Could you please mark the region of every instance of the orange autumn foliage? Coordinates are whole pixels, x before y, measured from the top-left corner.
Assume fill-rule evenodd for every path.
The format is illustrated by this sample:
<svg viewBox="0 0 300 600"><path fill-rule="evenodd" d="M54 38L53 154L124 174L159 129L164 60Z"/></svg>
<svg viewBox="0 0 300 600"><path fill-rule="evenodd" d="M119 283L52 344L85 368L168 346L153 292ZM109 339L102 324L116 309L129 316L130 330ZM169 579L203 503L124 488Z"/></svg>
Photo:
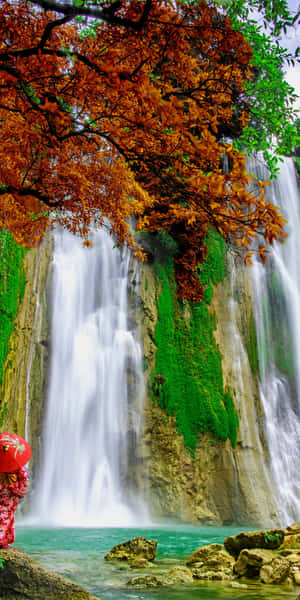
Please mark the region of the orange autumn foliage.
<svg viewBox="0 0 300 600"><path fill-rule="evenodd" d="M205 256L203 239L209 226L213 226L227 239L249 249L256 235L263 235L268 242L283 238L284 221L277 208L264 200L263 185L258 198L247 190L250 179L245 170L245 158L233 148L228 140L240 132L247 122L247 104L242 86L252 75L249 65L251 49L241 34L231 29L230 21L204 2L189 6L176 1L156 0L115 2L98 25L95 36L82 36L82 26L75 21L76 8L57 8L56 12L47 10L47 0L1 0L0 13L0 227L9 229L19 244L35 246L54 223L59 223L72 232L80 234L89 246L89 227L100 226L107 220L118 243L127 243L142 256L132 233L132 218L138 231L167 230L179 244L175 267L179 296L197 301L203 293L193 270ZM264 260L264 247L260 245L259 253Z"/></svg>

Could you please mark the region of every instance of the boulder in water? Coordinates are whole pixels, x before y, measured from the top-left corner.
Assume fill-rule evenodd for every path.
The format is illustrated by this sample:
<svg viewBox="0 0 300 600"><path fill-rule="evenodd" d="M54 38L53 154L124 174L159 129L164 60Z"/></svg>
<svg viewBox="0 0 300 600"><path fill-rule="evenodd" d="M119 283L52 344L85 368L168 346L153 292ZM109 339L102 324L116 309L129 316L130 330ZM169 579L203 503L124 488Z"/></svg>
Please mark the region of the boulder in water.
<svg viewBox="0 0 300 600"><path fill-rule="evenodd" d="M98 600L81 586L64 578L59 574L49 571L43 567L37 562L17 548L0 549L0 580L1 600L39 600L43 599L52 600Z"/></svg>
<svg viewBox="0 0 300 600"><path fill-rule="evenodd" d="M241 552L234 566L234 572L241 577L254 578L260 579L263 583L274 584L282 583L289 576L290 570L290 562L285 558L270 550L262 549L244 549Z"/></svg>
<svg viewBox="0 0 300 600"><path fill-rule="evenodd" d="M203 565L210 570L220 570L223 568L229 568L232 570L234 559L225 549L223 545L215 543L206 545L199 548L190 555L187 560L186 564L189 566L194 566L198 568Z"/></svg>
<svg viewBox="0 0 300 600"><path fill-rule="evenodd" d="M297 546L300 550L300 523L295 523L289 526L288 526L284 532L284 536L283 545L286 548L297 548Z"/></svg>
<svg viewBox="0 0 300 600"><path fill-rule="evenodd" d="M153 575L144 575L142 576L137 576L132 578L128 581L126 585L129 587L159 587L163 586L163 582L162 579Z"/></svg>
<svg viewBox="0 0 300 600"><path fill-rule="evenodd" d="M227 551L236 558L237 558L242 550L247 549L259 548L273 550L279 548L283 542L284 538L284 531L280 529L265 529L265 530L242 532L234 536L227 537L224 541L224 545Z"/></svg>
<svg viewBox="0 0 300 600"><path fill-rule="evenodd" d="M287 527L284 533L285 535L289 535L300 534L300 523L294 523Z"/></svg>
<svg viewBox="0 0 300 600"><path fill-rule="evenodd" d="M208 559L213 555L215 556L218 552L224 551L224 547L222 544L215 543L211 544L205 545L199 548L190 555L187 560L186 565L192 565L196 563L204 562Z"/></svg>
<svg viewBox="0 0 300 600"><path fill-rule="evenodd" d="M151 562L150 563L147 559L140 557L138 557L131 560L130 561L130 567L134 569L134 568L139 569L149 568L149 567L153 566Z"/></svg>
<svg viewBox="0 0 300 600"><path fill-rule="evenodd" d="M156 558L157 541L151 541L139 536L136 538L128 541L117 545L113 547L111 551L105 556L105 560L119 560L131 562L137 558L142 558L148 561L152 561Z"/></svg>
<svg viewBox="0 0 300 600"><path fill-rule="evenodd" d="M167 571L164 575L163 580L163 585L170 585L187 583L191 583L193 580L193 575L191 571L187 567L181 566L175 566Z"/></svg>

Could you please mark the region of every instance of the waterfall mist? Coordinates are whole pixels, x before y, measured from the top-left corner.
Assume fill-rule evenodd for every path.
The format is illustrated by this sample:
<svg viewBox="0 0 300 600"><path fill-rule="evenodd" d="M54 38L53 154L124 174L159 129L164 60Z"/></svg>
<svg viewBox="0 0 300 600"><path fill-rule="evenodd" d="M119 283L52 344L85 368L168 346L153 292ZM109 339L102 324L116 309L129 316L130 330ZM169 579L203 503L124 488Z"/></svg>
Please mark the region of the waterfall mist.
<svg viewBox="0 0 300 600"><path fill-rule="evenodd" d="M263 424L268 450L268 464L270 475L270 482L278 507L280 523L284 526L290 522L300 520L300 473L299 469L300 457L300 271L299 267L300 243L299 239L300 223L300 203L299 192L292 159L286 159L281 168L281 172L277 181L273 181L266 189L267 200L280 207L288 222L287 229L289 236L284 244L275 243L268 257L266 267L257 261L250 270L251 274L257 337L260 380L260 396L264 414ZM268 174L256 168L256 172L261 179L268 179ZM253 172L253 164L248 171Z"/></svg>
<svg viewBox="0 0 300 600"><path fill-rule="evenodd" d="M80 239L62 231L55 233L55 248L53 260L51 327L51 357L46 415L42 443L42 455L40 472L33 495L31 514L39 523L84 526L128 526L147 522L147 514L135 472L142 419L143 377L141 366L141 349L133 326L129 325L127 299L128 275L130 256L126 248L120 253L114 246L113 239L104 229L93 234L93 248L84 248Z"/></svg>

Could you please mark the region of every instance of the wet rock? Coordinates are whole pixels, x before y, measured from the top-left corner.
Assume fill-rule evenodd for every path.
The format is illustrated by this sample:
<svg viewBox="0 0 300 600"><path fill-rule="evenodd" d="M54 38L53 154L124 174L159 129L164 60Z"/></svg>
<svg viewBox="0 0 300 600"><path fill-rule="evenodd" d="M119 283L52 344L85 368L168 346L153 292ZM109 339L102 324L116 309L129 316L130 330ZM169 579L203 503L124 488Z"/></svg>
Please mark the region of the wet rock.
<svg viewBox="0 0 300 600"><path fill-rule="evenodd" d="M188 557L187 565L193 565L197 570L197 579L200 573L199 569L208 571L219 572L223 572L227 575L232 574L234 562L234 558L227 552L221 544L211 544L199 548Z"/></svg>
<svg viewBox="0 0 300 600"><path fill-rule="evenodd" d="M202 569L193 569L193 575L194 579L201 580L220 580L224 581L227 580L227 581L231 579L231 574L224 571L211 571L207 570L200 568Z"/></svg>
<svg viewBox="0 0 300 600"><path fill-rule="evenodd" d="M300 558L300 549L288 548L282 547L284 548L280 548L278 552L279 554L286 557L287 557L290 561L292 556L293 558L293 560L296 561L296 556L298 561Z"/></svg>
<svg viewBox="0 0 300 600"><path fill-rule="evenodd" d="M207 561L210 558L220 552L224 551L224 545L215 543L213 544L205 545L199 548L190 555L187 560L186 565L192 565L196 563L203 562Z"/></svg>
<svg viewBox="0 0 300 600"><path fill-rule="evenodd" d="M1 600L39 600L43 599L52 600L98 600L81 586L64 578L60 575L46 569L18 548L0 549L0 558L1 562L0 575L0 580Z"/></svg>
<svg viewBox="0 0 300 600"><path fill-rule="evenodd" d="M267 550L259 549L245 549L241 551L241 552L234 566L234 571L237 575L252 578L258 578L262 566L271 563L272 559L276 557L277 555L271 551Z"/></svg>
<svg viewBox="0 0 300 600"><path fill-rule="evenodd" d="M163 584L162 579L152 575L146 575L142 576L137 576L132 578L128 581L126 585L129 587L161 587Z"/></svg>
<svg viewBox="0 0 300 600"><path fill-rule="evenodd" d="M226 551L222 545L218 544L211 544L199 548L199 549L192 553L188 559L187 564L195 566L192 571L194 579L203 580L207 579L210 580L228 580L232 578L233 572L234 558Z"/></svg>
<svg viewBox="0 0 300 600"><path fill-rule="evenodd" d="M152 565L153 564L146 559L141 557L140 559L139 557L130 561L130 567L133 568L141 569L151 567Z"/></svg>
<svg viewBox="0 0 300 600"><path fill-rule="evenodd" d="M292 572L292 577L293 581L295 584L296 585L300 586L300 572L298 571L296 572ZM300 600L300 596L298 596L298 599Z"/></svg>
<svg viewBox="0 0 300 600"><path fill-rule="evenodd" d="M259 548L272 550L279 548L284 539L284 531L280 529L269 529L267 530L263 530L246 532L242 532L235 536L230 536L224 540L224 545L227 551L232 555L237 558L242 550L247 549Z"/></svg>
<svg viewBox="0 0 300 600"><path fill-rule="evenodd" d="M162 575L158 577L154 575L147 575L134 577L129 580L126 585L129 587L131 586L136 587L165 587L173 585L193 583L193 576L191 571L187 567L181 566L175 566Z"/></svg>
<svg viewBox="0 0 300 600"><path fill-rule="evenodd" d="M271 565L273 560L275 560L278 556L276 553L270 550L260 549L244 549L240 554L234 566L234 572L241 577L254 578L259 578L261 568L266 565Z"/></svg>
<svg viewBox="0 0 300 600"><path fill-rule="evenodd" d="M300 523L294 523L287 527L284 533L285 535L296 534L300 533Z"/></svg>
<svg viewBox="0 0 300 600"><path fill-rule="evenodd" d="M167 571L163 578L163 585L168 585L186 583L191 583L193 580L193 575L191 571L187 567L181 566L175 566Z"/></svg>
<svg viewBox="0 0 300 600"><path fill-rule="evenodd" d="M111 551L105 556L105 560L114 560L131 561L137 558L142 558L148 561L153 561L156 555L157 541L151 541L139 536L136 538L119 544L113 547Z"/></svg>
<svg viewBox="0 0 300 600"><path fill-rule="evenodd" d="M300 551L300 533L288 533L287 535L285 530L285 535L284 537L283 544L282 544L284 548L296 548L298 547Z"/></svg>
<svg viewBox="0 0 300 600"><path fill-rule="evenodd" d="M284 557L278 556L272 560L270 564L266 565L263 565L260 571L260 581L267 584L278 584L282 583L286 580L289 575L290 571L290 563Z"/></svg>

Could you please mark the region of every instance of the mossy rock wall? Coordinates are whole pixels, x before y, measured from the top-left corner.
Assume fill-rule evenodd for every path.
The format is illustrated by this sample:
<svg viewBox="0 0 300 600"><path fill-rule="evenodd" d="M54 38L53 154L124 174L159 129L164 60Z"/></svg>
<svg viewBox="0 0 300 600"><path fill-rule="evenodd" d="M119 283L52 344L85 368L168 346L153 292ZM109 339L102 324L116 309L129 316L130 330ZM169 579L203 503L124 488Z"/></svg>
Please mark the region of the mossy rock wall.
<svg viewBox="0 0 300 600"><path fill-rule="evenodd" d="M142 328L142 338L144 346L144 364L147 389L144 422L144 437L141 449L141 460L145 474L148 478L149 503L156 517L177 518L183 521L201 524L222 524L239 523L253 525L274 524L276 509L265 470L266 450L264 444L262 417L258 391L256 343L251 298L247 270L239 263L234 283L225 273L222 281L208 281L204 267L202 273L205 290L206 331L198 331L199 352L197 357L197 339L192 342L192 360L197 386L197 377L204 377L203 386L208 389L208 398L215 412L223 417L226 427L218 430L210 417L211 406L206 407L206 421L193 419L193 409L190 405L192 390L189 357L184 355L186 340L182 340L183 332L177 331L181 326L180 319L186 319L185 336L193 318L193 307L185 304L179 320L175 301L171 319L166 310L165 317L159 325L159 313L166 273L153 265L141 266L140 289ZM186 390L181 383L180 391L172 406L167 395L173 393L167 369L176 341L175 336L176 331L186 364ZM235 366L236 335L242 344L241 353L241 365ZM180 410L184 412L188 408L191 419L182 424ZM226 408L226 395L233 400L229 416ZM179 359L176 370L182 370ZM207 346L202 354L201 343ZM165 373L161 372L164 362L166 367ZM233 265L229 264L228 273L232 271ZM204 362L199 368L199 359ZM237 429L237 414L240 419ZM170 329L173 337L170 343ZM156 331L161 328L159 336Z"/></svg>
<svg viewBox="0 0 300 600"><path fill-rule="evenodd" d="M11 431L27 438L30 442L33 450L30 465L31 475L33 475L37 467L39 452L39 445L43 416L44 401L46 393L48 366L49 323L48 316L48 300L49 288L48 284L52 252L52 239L47 237L38 249L26 250L24 258L24 270L25 284L23 296L19 304L17 314L14 321L14 327L9 339L8 352L4 366L2 382L0 389L1 406L5 408L5 414L0 431Z"/></svg>

